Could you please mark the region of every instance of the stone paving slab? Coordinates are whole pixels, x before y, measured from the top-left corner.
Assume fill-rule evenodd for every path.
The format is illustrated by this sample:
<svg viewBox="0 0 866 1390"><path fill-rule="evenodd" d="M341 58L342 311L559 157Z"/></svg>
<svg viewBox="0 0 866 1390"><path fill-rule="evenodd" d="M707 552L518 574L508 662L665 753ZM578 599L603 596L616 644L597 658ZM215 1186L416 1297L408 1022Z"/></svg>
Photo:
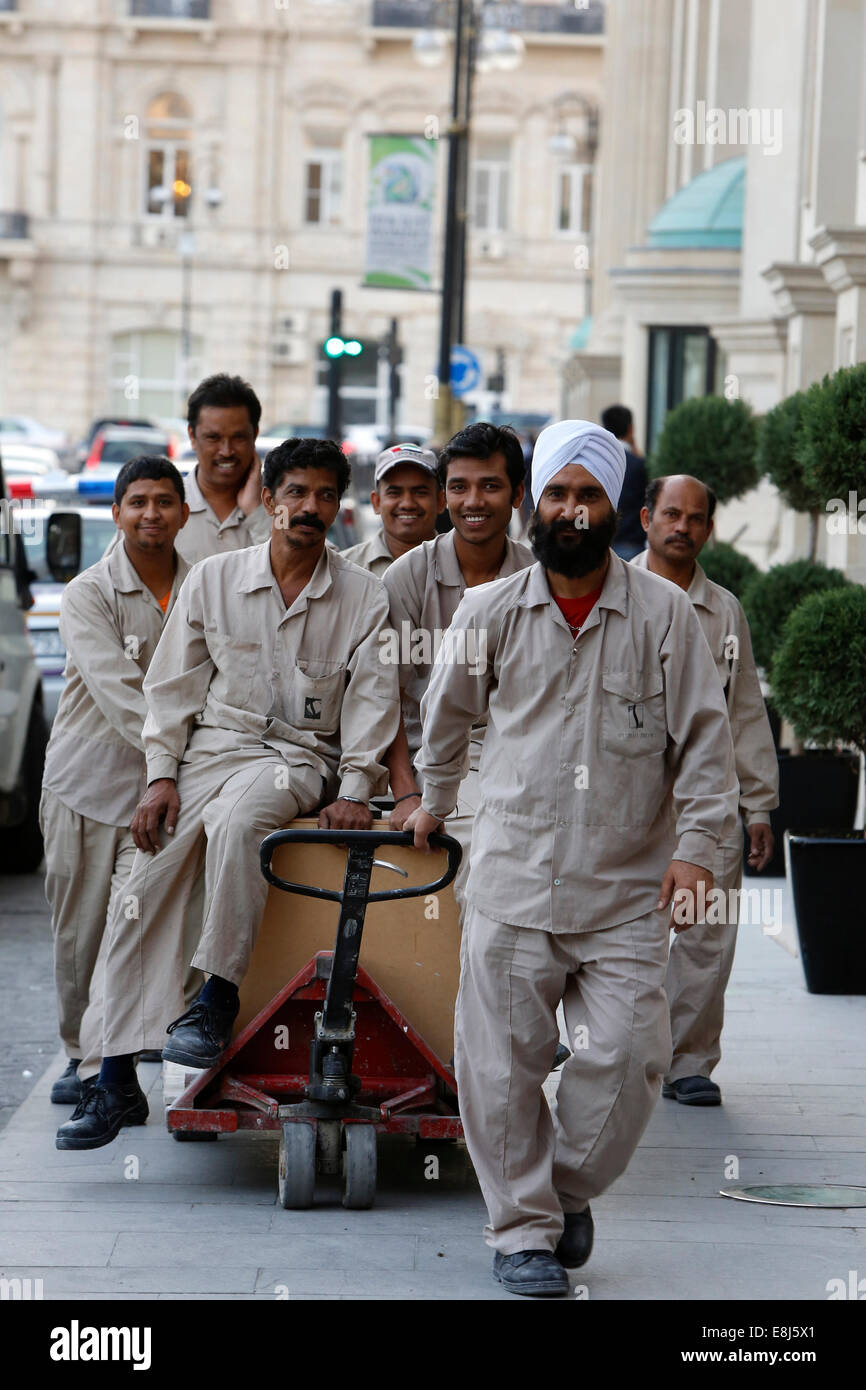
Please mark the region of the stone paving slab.
<svg viewBox="0 0 866 1390"><path fill-rule="evenodd" d="M43 1280L45 1299L186 1300L513 1300L490 1278L491 1257L480 1236L485 1211L463 1146L439 1150L439 1180L425 1180L426 1146L393 1139L380 1146L380 1193L371 1212L345 1212L335 1182L321 1184L313 1210L287 1213L276 1204L276 1139L269 1135L229 1135L209 1145L177 1144L163 1128L160 1068L144 1065L139 1072L152 1109L148 1125L126 1129L112 1146L82 1154L56 1151L53 1134L67 1113L47 1101L51 1081L63 1063L56 1058L0 1136L0 1274ZM826 1299L828 1280L866 1271L866 1209L824 1210L760 1206L723 1199L718 1190L738 1182L866 1182L866 999L808 995L788 930L785 940L743 929L730 988L723 1060L716 1074L726 1098L720 1109L693 1109L660 1100L629 1170L593 1206L597 1236L592 1260L571 1278L577 1296L606 1300ZM737 1181L726 1177L732 1156L740 1167Z"/></svg>

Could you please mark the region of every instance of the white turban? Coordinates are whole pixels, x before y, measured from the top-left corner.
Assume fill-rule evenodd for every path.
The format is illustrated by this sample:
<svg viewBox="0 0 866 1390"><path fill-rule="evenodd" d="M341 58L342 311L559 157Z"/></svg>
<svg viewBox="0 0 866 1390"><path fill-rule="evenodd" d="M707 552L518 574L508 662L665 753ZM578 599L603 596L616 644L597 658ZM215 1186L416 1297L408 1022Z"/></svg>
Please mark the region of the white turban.
<svg viewBox="0 0 866 1390"><path fill-rule="evenodd" d="M613 507L617 506L626 470L626 453L623 444L611 433L595 423L579 420L567 420L547 426L539 435L534 450L531 469L531 489L533 502L537 505L545 487L560 470L570 464L577 464L585 468L601 484Z"/></svg>

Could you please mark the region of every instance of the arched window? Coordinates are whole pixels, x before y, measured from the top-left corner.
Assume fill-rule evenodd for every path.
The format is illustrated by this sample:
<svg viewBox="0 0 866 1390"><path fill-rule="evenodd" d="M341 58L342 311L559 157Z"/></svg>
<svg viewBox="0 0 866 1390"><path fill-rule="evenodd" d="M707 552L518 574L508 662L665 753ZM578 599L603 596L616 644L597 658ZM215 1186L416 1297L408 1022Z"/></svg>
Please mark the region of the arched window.
<svg viewBox="0 0 866 1390"><path fill-rule="evenodd" d="M145 209L148 215L169 218L187 218L192 190L191 176L192 113L187 102L175 93L162 93L148 104L145 125L146 174L145 195Z"/></svg>

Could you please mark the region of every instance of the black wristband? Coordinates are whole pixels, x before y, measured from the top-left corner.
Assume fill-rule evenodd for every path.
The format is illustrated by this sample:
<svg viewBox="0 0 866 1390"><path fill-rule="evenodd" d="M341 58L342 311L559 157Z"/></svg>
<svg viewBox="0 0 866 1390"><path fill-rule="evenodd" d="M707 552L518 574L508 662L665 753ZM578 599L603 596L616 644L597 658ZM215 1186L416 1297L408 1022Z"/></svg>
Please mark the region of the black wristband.
<svg viewBox="0 0 866 1390"><path fill-rule="evenodd" d="M394 805L396 806L400 802L405 799L409 799L411 797L421 797L421 793L415 792L405 794L400 797L395 799Z"/></svg>

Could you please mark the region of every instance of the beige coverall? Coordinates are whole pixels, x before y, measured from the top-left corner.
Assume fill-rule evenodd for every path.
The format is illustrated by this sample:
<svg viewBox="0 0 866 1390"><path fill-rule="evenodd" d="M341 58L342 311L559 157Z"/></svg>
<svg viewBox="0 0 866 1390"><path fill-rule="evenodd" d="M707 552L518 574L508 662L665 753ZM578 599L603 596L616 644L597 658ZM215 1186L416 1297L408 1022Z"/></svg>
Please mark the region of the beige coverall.
<svg viewBox="0 0 866 1390"><path fill-rule="evenodd" d="M376 533L370 539L345 549L340 552L344 558L366 570L381 579L390 566L394 563L394 557L388 547L383 528L379 527Z"/></svg>
<svg viewBox="0 0 866 1390"><path fill-rule="evenodd" d="M400 645L399 678L403 719L411 757L414 761L421 745L420 703L429 683L437 643L449 625L467 588L455 548L455 534L452 530L418 546L395 561L383 579L390 598L390 623ZM469 870L469 852L473 821L478 802L477 773L487 719L481 716L472 729L468 761L463 778L449 811L457 810L449 819L445 830L462 844L463 856L453 888L461 913ZM506 536L506 551L499 578L517 573L532 564L535 558L529 547ZM470 645L466 653L467 665L474 665L475 652ZM423 641L412 636L416 633L426 637L426 650Z"/></svg>
<svg viewBox="0 0 866 1390"><path fill-rule="evenodd" d="M244 979L268 892L257 858L261 841L268 833L340 794L368 800L388 783L383 758L398 729L398 688L395 668L382 661L379 634L387 619L388 601L380 582L348 564L327 545L307 586L287 610L271 568L269 542L237 553L211 557L193 568L166 629L144 687L148 708L144 729L148 784L158 778L176 778L181 810L174 836L162 835L162 848L156 856L138 852L124 895L138 913L130 919L120 904L113 911L106 965L104 1055L116 1055L163 1046L167 1024L182 1011L182 916L190 889L203 862L205 871L205 916L194 966L237 983Z"/></svg>
<svg viewBox="0 0 866 1390"><path fill-rule="evenodd" d="M726 922L699 924L672 939L666 981L671 1016L673 1058L666 1082L696 1075L709 1077L720 1059L725 993L733 962L737 935L739 889L742 883L743 840L738 821L731 837L719 845L714 870L714 886L727 894ZM748 624L742 606L731 592L709 580L698 563L688 591L716 664L729 714L739 788L739 809L746 826L770 822L770 812L778 806L778 762L754 660ZM631 560L631 564L647 570L647 550Z"/></svg>
<svg viewBox="0 0 866 1390"><path fill-rule="evenodd" d="M664 987L669 910L655 911L660 884L671 857L669 806L676 812L676 858L711 868L719 841L730 835L738 795L728 719L713 662L692 605L675 587L629 566L612 552L601 596L575 640L551 595L540 563L498 584L468 590L452 622L451 643L472 625L487 632L487 670L474 677L443 648L422 704L424 740L417 764L424 778L423 809L440 819L454 802L472 725L487 711L488 721L479 771L480 801L473 832L460 989L457 1003L455 1060L463 1127L489 1212L486 1241L502 1253L555 1248L563 1227L563 1212L578 1212L623 1173L649 1118L670 1061L671 1041ZM553 1118L542 1090L557 1040L556 1009L562 1000L573 1052L563 1067Z"/></svg>
<svg viewBox="0 0 866 1390"><path fill-rule="evenodd" d="M142 728L146 712L142 683L166 621L159 603L138 575L121 543L111 554L77 576L66 586L61 600L60 632L67 654L65 681L47 750L40 813L46 860L46 895L52 911L55 975L61 1038L69 1057L83 1057L82 1025L111 900L129 875L135 850L129 826L146 781ZM190 567L179 556L168 608L169 613Z"/></svg>

